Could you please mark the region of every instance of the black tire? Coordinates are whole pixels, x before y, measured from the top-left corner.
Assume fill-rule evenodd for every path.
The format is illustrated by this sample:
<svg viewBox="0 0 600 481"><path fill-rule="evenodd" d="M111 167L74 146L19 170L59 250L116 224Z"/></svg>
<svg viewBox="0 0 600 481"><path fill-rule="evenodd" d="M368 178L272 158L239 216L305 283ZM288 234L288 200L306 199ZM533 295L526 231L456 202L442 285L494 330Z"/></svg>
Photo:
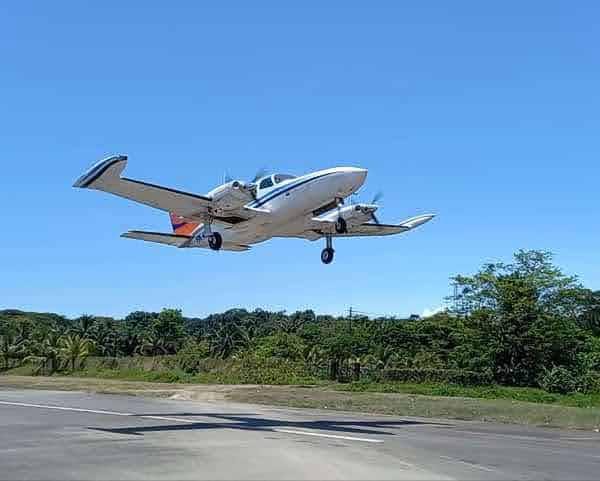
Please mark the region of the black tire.
<svg viewBox="0 0 600 481"><path fill-rule="evenodd" d="M347 233L347 223L343 217L340 217L336 220L335 225L335 231L339 234L343 234Z"/></svg>
<svg viewBox="0 0 600 481"><path fill-rule="evenodd" d="M329 264L333 261L334 255L334 249L330 248L324 248L321 254L321 259L324 264Z"/></svg>
<svg viewBox="0 0 600 481"><path fill-rule="evenodd" d="M222 237L218 232L214 233L208 237L208 241L209 247L213 250L217 251L221 249L222 245L223 242Z"/></svg>

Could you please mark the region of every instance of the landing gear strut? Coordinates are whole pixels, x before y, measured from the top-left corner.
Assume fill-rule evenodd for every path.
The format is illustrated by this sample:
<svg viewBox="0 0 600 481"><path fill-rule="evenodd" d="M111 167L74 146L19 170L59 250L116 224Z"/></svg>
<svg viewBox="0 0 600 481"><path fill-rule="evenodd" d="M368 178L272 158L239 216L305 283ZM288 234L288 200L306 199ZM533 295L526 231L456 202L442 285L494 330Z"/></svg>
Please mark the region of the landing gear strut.
<svg viewBox="0 0 600 481"><path fill-rule="evenodd" d="M331 236L326 236L326 248L322 251L321 255L321 259L324 264L330 264L333 260L334 256L334 252L335 252L332 246L332 240Z"/></svg>

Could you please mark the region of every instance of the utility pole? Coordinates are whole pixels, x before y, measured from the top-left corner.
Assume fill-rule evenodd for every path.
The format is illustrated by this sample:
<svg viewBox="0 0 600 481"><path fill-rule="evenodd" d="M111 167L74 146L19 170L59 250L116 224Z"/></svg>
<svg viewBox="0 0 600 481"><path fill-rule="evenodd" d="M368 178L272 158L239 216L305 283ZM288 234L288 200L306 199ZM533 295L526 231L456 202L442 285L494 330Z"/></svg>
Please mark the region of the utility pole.
<svg viewBox="0 0 600 481"><path fill-rule="evenodd" d="M351 307L349 307L348 316L348 332L351 333L352 329L352 324L353 308Z"/></svg>

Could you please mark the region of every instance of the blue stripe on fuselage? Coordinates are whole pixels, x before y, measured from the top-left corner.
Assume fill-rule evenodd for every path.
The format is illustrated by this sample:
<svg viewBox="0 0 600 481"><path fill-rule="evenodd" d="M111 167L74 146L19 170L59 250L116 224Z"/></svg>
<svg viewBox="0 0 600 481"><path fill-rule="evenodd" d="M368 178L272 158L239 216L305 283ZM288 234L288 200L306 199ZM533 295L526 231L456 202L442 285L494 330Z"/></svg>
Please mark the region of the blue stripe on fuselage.
<svg viewBox="0 0 600 481"><path fill-rule="evenodd" d="M336 172L328 172L323 174L322 174L308 178L298 180L280 187L271 191L260 198L255 200L249 205L252 207L259 207L281 195L295 188L305 184L311 181L324 177L328 175L338 173Z"/></svg>

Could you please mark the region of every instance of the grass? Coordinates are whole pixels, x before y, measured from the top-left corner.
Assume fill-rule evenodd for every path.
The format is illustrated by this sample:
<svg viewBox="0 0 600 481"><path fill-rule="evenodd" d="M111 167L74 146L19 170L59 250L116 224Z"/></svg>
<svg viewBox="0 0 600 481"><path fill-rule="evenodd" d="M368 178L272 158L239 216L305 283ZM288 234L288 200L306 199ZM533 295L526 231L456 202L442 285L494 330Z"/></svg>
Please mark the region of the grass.
<svg viewBox="0 0 600 481"><path fill-rule="evenodd" d="M333 388L340 391L357 392L398 393L413 394L432 396L473 398L482 399L502 399L534 403L551 404L573 407L585 408L600 407L600 393L588 394L578 393L564 394L549 393L541 389L524 387L511 387L494 385L490 386L462 386L451 384L436 383L422 384L400 383L380 383L357 382L349 384L338 384Z"/></svg>

